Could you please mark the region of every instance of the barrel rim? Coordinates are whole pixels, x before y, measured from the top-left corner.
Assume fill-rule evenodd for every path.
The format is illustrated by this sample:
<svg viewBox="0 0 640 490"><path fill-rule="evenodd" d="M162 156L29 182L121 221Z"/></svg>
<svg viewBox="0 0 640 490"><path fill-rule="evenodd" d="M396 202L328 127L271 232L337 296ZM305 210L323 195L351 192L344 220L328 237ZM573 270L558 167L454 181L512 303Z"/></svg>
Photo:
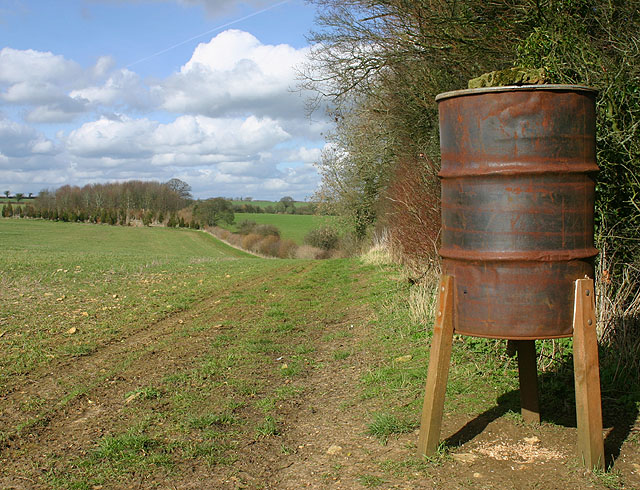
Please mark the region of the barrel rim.
<svg viewBox="0 0 640 490"><path fill-rule="evenodd" d="M464 89L446 92L439 94L435 97L435 101L439 102L446 99L470 95L478 95L486 93L514 92L521 91L537 91L576 92L585 92L597 94L598 90L592 87L581 85L555 84L549 84L547 85L514 85L494 87L486 87L470 89Z"/></svg>
<svg viewBox="0 0 640 490"><path fill-rule="evenodd" d="M495 339L500 340L548 340L565 338L569 338L573 336L573 331L559 334L549 334L547 335L543 334L532 336L525 335L521 336L515 335L511 332L506 334L496 335L489 334L472 331L466 331L462 330L458 327L456 327L455 333L459 335L468 336L479 338Z"/></svg>
<svg viewBox="0 0 640 490"><path fill-rule="evenodd" d="M496 251L485 251L465 249L444 245L438 250L438 254L444 259L450 261L473 262L481 262L485 263L492 262L500 263L507 262L543 263L552 262L587 261L599 255L599 250L594 247L541 250Z"/></svg>

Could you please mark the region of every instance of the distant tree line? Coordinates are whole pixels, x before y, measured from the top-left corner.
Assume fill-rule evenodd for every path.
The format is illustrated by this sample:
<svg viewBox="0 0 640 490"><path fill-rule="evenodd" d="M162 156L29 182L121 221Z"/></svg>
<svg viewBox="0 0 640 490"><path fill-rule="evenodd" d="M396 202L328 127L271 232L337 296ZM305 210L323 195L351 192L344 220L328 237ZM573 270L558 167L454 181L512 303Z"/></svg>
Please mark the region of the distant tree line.
<svg viewBox="0 0 640 490"><path fill-rule="evenodd" d="M168 226L199 228L199 224L194 220L185 221L184 217L178 217L178 211L191 204L190 186L177 178L165 183L154 181L147 182L135 180L124 182L100 184L89 184L82 187L65 185L54 191L42 190L32 203L22 206L13 206L9 203L3 207L2 217L17 216L31 218L40 218L68 222L85 222L126 225L136 220L147 226L153 223L163 223Z"/></svg>
<svg viewBox="0 0 640 490"><path fill-rule="evenodd" d="M4 196L7 201L13 198L14 198L16 202L20 202L23 199L32 199L34 198L33 193L30 192L26 197L24 193L16 192L12 197L10 189L3 192Z"/></svg>
<svg viewBox="0 0 640 490"><path fill-rule="evenodd" d="M16 206L9 202L2 208L2 217L12 217L39 218L67 222L85 222L127 226L133 222L148 226L152 224L162 224L168 227L188 227L198 229L205 226L216 226L222 222L233 225L235 213L310 214L315 214L315 204L296 205L292 197L286 196L271 205L264 207L244 199L242 204L233 204L230 199L219 197L203 200L192 200L190 184L174 178L166 182L131 180L133 181L99 184L89 184L82 187L66 185L54 191L42 190L35 199L25 205ZM16 194L16 200L22 199L23 195Z"/></svg>
<svg viewBox="0 0 640 490"><path fill-rule="evenodd" d="M287 214L312 215L316 213L317 208L314 203L310 203L302 205L297 205L292 197L288 196L285 196L272 205L262 206L258 204L252 204L250 198L236 199L244 202L241 204L233 204L233 211L236 213L254 213L277 214Z"/></svg>
<svg viewBox="0 0 640 490"><path fill-rule="evenodd" d="M154 181L149 182L133 180L125 182L100 184L89 184L83 187L71 186L66 185L59 188L53 193L45 190L40 192L36 202L41 207L58 207L62 209L75 209L87 212L104 209L141 210L168 213L184 208L188 201L183 197L167 183L162 183Z"/></svg>

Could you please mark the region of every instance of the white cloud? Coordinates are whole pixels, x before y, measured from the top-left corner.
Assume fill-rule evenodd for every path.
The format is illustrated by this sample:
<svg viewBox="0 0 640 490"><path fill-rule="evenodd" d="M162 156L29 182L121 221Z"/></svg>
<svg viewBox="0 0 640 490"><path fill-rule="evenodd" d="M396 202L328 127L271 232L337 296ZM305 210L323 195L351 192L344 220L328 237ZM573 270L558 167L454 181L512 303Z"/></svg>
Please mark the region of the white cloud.
<svg viewBox="0 0 640 490"><path fill-rule="evenodd" d="M5 169L0 165L0 182L6 183L1 190L9 189L12 193L19 192L37 194L40 190L64 185L69 183L70 178L75 177L67 172L62 172L58 169L31 171L28 169L13 169L9 168Z"/></svg>
<svg viewBox="0 0 640 490"><path fill-rule="evenodd" d="M60 97L58 101L53 103L37 106L26 114L25 121L33 123L53 123L70 122L87 110L87 101L79 98Z"/></svg>
<svg viewBox="0 0 640 490"><path fill-rule="evenodd" d="M237 161L235 162L223 162L217 165L216 168L221 175L226 175L230 178L235 177L248 177L257 178L268 177L273 174L274 170L275 170L273 165L268 164L258 161Z"/></svg>
<svg viewBox="0 0 640 490"><path fill-rule="evenodd" d="M70 122L79 115L102 110L125 112L132 110L150 113L156 110L163 110L178 114L204 115L210 117L232 117L252 115L279 119L282 127L289 133L307 137L314 132L316 138L321 125L309 123L304 117L306 95L292 90L296 85L296 67L306 59L308 48L297 49L285 44L275 45L264 44L249 33L237 30L228 30L197 46L191 58L175 73L164 80L146 82L136 73L128 69L115 69L113 57L101 56L93 66L85 68L61 56L46 52L5 48L0 51L0 102L8 106L25 107L26 120L33 123Z"/></svg>
<svg viewBox="0 0 640 490"><path fill-rule="evenodd" d="M251 168L253 164L247 162L204 168L198 168L182 173L180 178L191 183L195 195L204 196L250 196L276 200L285 195L290 195L297 199L304 199L310 197L316 189L319 179L317 172L311 165L305 165L277 170L274 160L270 162L261 162L259 168L261 172L256 175L256 169ZM235 171L239 168L245 170L247 173Z"/></svg>
<svg viewBox="0 0 640 490"><path fill-rule="evenodd" d="M286 161L291 162L299 162L310 163L312 164L317 162L320 160L322 152L322 148L307 148L304 146L302 146L290 151L286 157Z"/></svg>
<svg viewBox="0 0 640 490"><path fill-rule="evenodd" d="M0 186L13 192L38 192L41 188L54 185L62 185L73 177L60 170L65 166L60 156L60 150L53 141L49 139L31 127L8 120L0 118Z"/></svg>
<svg viewBox="0 0 640 490"><path fill-rule="evenodd" d="M258 118L251 116L245 119L217 119L200 116L181 116L173 123L160 126L151 139L157 149L152 163L163 165L171 164L185 166L195 166L207 163L214 164L226 161L239 161L249 158L255 159L258 154L291 137L280 126L277 121L267 118Z"/></svg>
<svg viewBox="0 0 640 490"><path fill-rule="evenodd" d="M25 120L32 123L51 123L68 122L89 110L89 100L73 90L94 82L97 77L102 77L113 65L113 60L108 57L100 57L94 66L84 69L78 64L54 53L31 50L18 50L6 47L0 50L0 103L10 106L27 108Z"/></svg>
<svg viewBox="0 0 640 490"><path fill-rule="evenodd" d="M148 81L129 69L116 69L112 57L101 57L93 66L85 67L53 53L5 48L0 51L0 102L16 120L20 114L26 124L0 119L0 183L30 182L35 186L85 183L139 178L165 180L177 175L191 184L197 197L220 195L250 195L275 199L287 194L301 199L312 194L318 181L317 172L310 164L317 160L320 151L314 147L328 127L325 120L311 122L305 118L304 95L290 91L296 84L295 66L304 61L308 51L285 45L266 45L247 32L231 30L219 34L209 42L200 44L183 66L167 79ZM71 123L79 118L92 120L76 126L46 127L46 131L57 131L55 140L47 139L37 128L39 124Z"/></svg>
<svg viewBox="0 0 640 490"><path fill-rule="evenodd" d="M118 108L153 109L153 105L149 93L148 89L137 74L127 69L122 69L111 73L102 85L92 85L71 91L69 95L73 98L83 99L94 105ZM101 74L99 77L105 76L109 66L100 67L100 60L93 71Z"/></svg>
<svg viewBox="0 0 640 490"><path fill-rule="evenodd" d="M281 196L287 194L294 194L297 196L309 197L318 185L318 176L314 167L310 165L305 165L299 167L287 168L279 175L274 176L258 183L249 184L248 189L254 193L259 192L262 187L271 192L271 196Z"/></svg>
<svg viewBox="0 0 640 490"><path fill-rule="evenodd" d="M42 154L53 154L56 150L55 146L52 141L46 138L31 127L19 124L10 120L0 119L0 155L7 157L12 157L19 158ZM6 159L4 161L8 164L10 160Z"/></svg>
<svg viewBox="0 0 640 490"><path fill-rule="evenodd" d="M110 71L114 69L116 62L114 58L110 56L100 56L95 65L91 68L90 73L93 78L98 79L106 77Z"/></svg>
<svg viewBox="0 0 640 490"><path fill-rule="evenodd" d="M73 155L83 157L109 157L119 159L151 157L153 154L152 147L149 143L149 138L158 126L158 123L147 119L132 119L124 117L120 120L116 121L105 118L85 124L70 133L66 141L66 148Z"/></svg>
<svg viewBox="0 0 640 490"><path fill-rule="evenodd" d="M27 103L42 104L48 103L54 101L60 97L60 90L54 84L40 80L27 80L21 81L9 86L1 97L5 101L10 103L19 104Z"/></svg>
<svg viewBox="0 0 640 490"><path fill-rule="evenodd" d="M150 178L166 180L178 174L185 175L195 191L214 192L205 196L217 195L246 194L245 187L259 191L272 188L274 182L283 182L287 175L277 168L288 152L271 152L274 147L291 138L274 119L254 117L228 119L186 115L178 117L172 122L163 124L147 119L133 119L122 116L118 120L104 118L83 125L69 134L64 140L69 160L74 163L76 175L93 176L94 180L138 178Z"/></svg>
<svg viewBox="0 0 640 490"><path fill-rule="evenodd" d="M43 52L32 50L18 50L6 47L0 50L0 83L15 84L26 81L32 81L49 82L63 85L82 76L82 68L77 63L67 60L62 56L53 54L49 52Z"/></svg>
<svg viewBox="0 0 640 490"><path fill-rule="evenodd" d="M240 114L250 112L257 115L291 118L304 114L304 99L290 90L296 83L295 67L305 59L307 48L296 49L288 45L265 45L249 33L236 30L228 30L216 36L208 43L201 43L195 50L192 57L177 73L152 89L163 100L162 107L170 112L203 114L212 117L228 114Z"/></svg>
<svg viewBox="0 0 640 490"><path fill-rule="evenodd" d="M188 166L218 163L224 161L232 161L254 156L260 152L286 140L290 137L273 119L251 116L245 119L215 119L202 116L180 116L173 123L162 124L146 119L133 119L123 116L119 121L105 118L85 124L70 133L66 141L66 147L71 154L81 157L109 157L117 159L148 158L152 164Z"/></svg>
<svg viewBox="0 0 640 490"><path fill-rule="evenodd" d="M123 116L118 119L102 119L85 124L70 133L65 142L70 160L87 176L108 175L113 179L150 178L165 180L178 175L193 186L195 195L203 197L218 195L259 195L265 197L280 198L280 192L302 198L311 195L317 184L317 172L309 163L317 153L312 149L277 149L291 138L275 119L252 116L244 118L211 118L204 116L183 115L164 125L148 119L131 119ZM296 163L288 167L288 161Z"/></svg>

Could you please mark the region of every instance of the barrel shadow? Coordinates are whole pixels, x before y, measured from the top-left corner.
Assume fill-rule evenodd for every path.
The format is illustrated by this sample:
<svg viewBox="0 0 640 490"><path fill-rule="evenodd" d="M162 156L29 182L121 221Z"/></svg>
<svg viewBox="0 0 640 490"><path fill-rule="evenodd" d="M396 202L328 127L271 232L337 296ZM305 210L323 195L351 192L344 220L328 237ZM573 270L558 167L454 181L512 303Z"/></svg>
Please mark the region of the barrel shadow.
<svg viewBox="0 0 640 490"><path fill-rule="evenodd" d="M611 467L619 456L623 445L631 433L639 414L638 407L640 400L640 392L626 390L631 387L620 380L623 379L633 379L631 373L612 373L610 360L615 359L616 353L601 346L599 354L600 362L603 426L605 435L604 442L606 467ZM575 388L573 373L573 360L569 358L557 366L553 371L539 374L539 380L542 421L572 428L577 427L576 417Z"/></svg>
<svg viewBox="0 0 640 490"><path fill-rule="evenodd" d="M510 411L519 411L519 390L512 390L500 396L497 401L497 405L478 415L466 424L454 434L445 439L444 445L448 447L456 447L464 444L470 441L483 432L490 423L498 419Z"/></svg>
<svg viewBox="0 0 640 490"><path fill-rule="evenodd" d="M638 407L640 397L638 393L620 392L620 381L604 372L601 378L601 385L603 404L603 427L605 431L605 448L606 466L611 467L619 456L623 445L634 427L639 414ZM567 427L576 428L576 408L572 358L557 364L553 371L540 373L538 377L542 422ZM448 447L457 447L470 441L483 432L489 424L511 411L518 413L520 409L520 397L519 390L511 390L498 397L496 405L476 416L443 442ZM612 353L602 351L601 356L605 358Z"/></svg>

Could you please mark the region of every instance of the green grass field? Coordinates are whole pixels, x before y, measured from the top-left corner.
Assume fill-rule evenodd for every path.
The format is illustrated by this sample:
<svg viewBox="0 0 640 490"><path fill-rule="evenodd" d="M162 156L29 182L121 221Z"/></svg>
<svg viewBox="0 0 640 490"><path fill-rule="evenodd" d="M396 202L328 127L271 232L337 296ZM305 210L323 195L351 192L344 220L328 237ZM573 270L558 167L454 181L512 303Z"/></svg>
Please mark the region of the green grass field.
<svg viewBox="0 0 640 490"><path fill-rule="evenodd" d="M535 481L542 488L614 488L634 488L633 468L622 466L621 473L584 474L572 452L575 429L572 422L570 359L540 376L544 425L527 428L519 415L516 362L504 354L505 342L456 337L447 388L443 437L455 436L431 460L415 457L416 434L425 382L432 313L422 315L422 323L410 312L410 297L420 293L396 265L365 263L359 258L328 260L272 260L255 258L226 246L205 233L178 229L118 227L0 218L0 488L104 489L109 488L295 488L307 485L327 489L339 481L342 488L439 488L439 482L447 482L447 488L471 488L481 472L483 488L513 489L511 461L497 461L475 452L477 463L458 463L447 454L473 451L475 436L486 445L496 441L517 448L523 435L540 437L543 447L558 450L563 457L519 466L518 481ZM636 422L638 398L629 392L625 407L615 403L615 393L606 389L605 420L626 415L628 428ZM633 431L623 451L629 461L640 455ZM456 433L470 422L471 437ZM342 448L334 456L326 453L335 444ZM434 298L426 289L424 306Z"/></svg>
<svg viewBox="0 0 640 490"><path fill-rule="evenodd" d="M98 263L107 257L107 262L124 260L121 264L159 258L186 261L197 259L228 257L229 255L239 257L249 256L227 246L207 234L183 229L168 229L156 227L131 227L107 226L79 223L50 222L43 220L30 220L8 219L0 221L0 239L3 244L3 249L8 252L34 254L46 257L47 253L56 254L64 253L77 257L83 261L95 259Z"/></svg>
<svg viewBox="0 0 640 490"><path fill-rule="evenodd" d="M269 206L275 207L278 203L278 201L269 201L257 200L247 201L231 200L232 204L240 206L244 204L249 204L254 206L258 206L262 208L265 208ZM296 207L299 206L305 206L309 204L307 202L299 201L295 201L294 203Z"/></svg>
<svg viewBox="0 0 640 490"><path fill-rule="evenodd" d="M335 218L328 216L302 215L273 214L257 213L235 213L235 225L223 226L233 232L238 231L238 226L241 222L246 220L255 222L259 224L270 224L279 228L282 238L292 240L298 244L302 244L305 236L310 230L335 223Z"/></svg>
<svg viewBox="0 0 640 490"><path fill-rule="evenodd" d="M182 309L220 285L217 280L222 272L210 274L211 264L224 259L230 266L224 270L233 270L237 262L227 262L231 257L253 261L251 256L227 246L205 233L176 229L146 228L129 228L70 223L59 223L37 220L1 219L0 224L0 239L2 254L0 261L3 310L3 321L0 325L4 355L0 358L0 394L7 389L7 384L14 375L25 374L59 356L91 352L121 333L129 322L148 321ZM75 326L82 335L64 335ZM242 264L243 273L252 269Z"/></svg>
<svg viewBox="0 0 640 490"><path fill-rule="evenodd" d="M3 196L0 196L0 204L9 202L13 204L27 204L32 203L35 201L32 199L26 198L22 198L19 202L15 197L7 198Z"/></svg>

